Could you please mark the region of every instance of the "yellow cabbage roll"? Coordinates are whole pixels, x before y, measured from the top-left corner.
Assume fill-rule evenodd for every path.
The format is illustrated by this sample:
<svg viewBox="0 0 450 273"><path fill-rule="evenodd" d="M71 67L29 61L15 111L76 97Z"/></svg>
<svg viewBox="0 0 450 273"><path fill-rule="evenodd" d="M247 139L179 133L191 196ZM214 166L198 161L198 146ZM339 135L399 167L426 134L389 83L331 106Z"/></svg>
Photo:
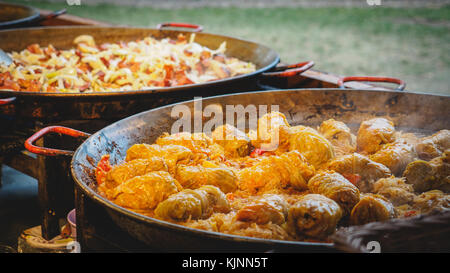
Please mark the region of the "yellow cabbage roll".
<svg viewBox="0 0 450 273"><path fill-rule="evenodd" d="M214 142L222 146L224 149L225 156L232 157L242 157L247 156L250 152L251 146L251 142L249 138L246 134L235 127L228 124L226 124L216 128L212 133L212 138Z"/></svg>
<svg viewBox="0 0 450 273"><path fill-rule="evenodd" d="M329 119L321 123L318 131L328 140L331 142L335 149L335 152L337 156L355 152L356 150L356 135L352 134L349 127L344 123L333 119Z"/></svg>
<svg viewBox="0 0 450 273"><path fill-rule="evenodd" d="M354 207L350 215L350 225L363 225L372 222L381 221L385 221L394 218L396 214L394 207L391 202L381 195L373 194L368 193L361 195L360 200Z"/></svg>
<svg viewBox="0 0 450 273"><path fill-rule="evenodd" d="M289 230L299 236L305 236L319 239L323 239L335 232L338 223L342 216L342 211L339 205L331 199L319 194L308 194L303 196L293 205L289 208L288 217L288 226Z"/></svg>
<svg viewBox="0 0 450 273"><path fill-rule="evenodd" d="M312 193L321 194L333 200L340 205L343 211L344 216L349 214L353 208L359 201L360 196L360 192L356 186L351 183L344 177L340 174L336 172L332 171L323 171L318 173L309 180L308 185L309 188Z"/></svg>
<svg viewBox="0 0 450 273"><path fill-rule="evenodd" d="M280 224L284 223L287 217L288 205L282 196L275 194L265 194L250 202L241 208L240 208L236 215L237 220L241 221L250 222L254 222L258 224L265 224L271 222L276 224Z"/></svg>
<svg viewBox="0 0 450 273"><path fill-rule="evenodd" d="M163 171L154 171L156 172L151 172L144 175L134 177L119 185L111 191L109 193L108 199L120 206L127 208L139 210L150 210L155 208L159 203L163 201L171 195L178 192L182 189L181 185L167 172Z"/></svg>
<svg viewBox="0 0 450 273"><path fill-rule="evenodd" d="M363 152L367 154L371 154L376 152L381 149L381 145L395 141L395 130L393 122L390 121L384 118L375 118L361 122L360 127L357 134L357 152Z"/></svg>
<svg viewBox="0 0 450 273"><path fill-rule="evenodd" d="M178 193L172 195L167 199L159 204L155 210L155 216L161 219L176 221L184 221L192 219L204 219L209 217L214 212L226 213L230 211L230 206L225 195L219 188L209 185L207 185L194 190L186 189Z"/></svg>
<svg viewBox="0 0 450 273"><path fill-rule="evenodd" d="M314 174L315 170L313 166L309 165L304 157L297 151L291 151L278 156L268 156L263 158L252 166L241 169L237 172L239 183L239 189L247 192L251 194L263 193L268 191L286 189L284 188L291 187L298 190L307 190L307 182Z"/></svg>
<svg viewBox="0 0 450 273"><path fill-rule="evenodd" d="M212 185L220 188L224 193L233 192L238 188L238 180L236 174L230 169L223 167L212 168L204 167L201 165L194 166L182 165L181 164L176 167L175 177L180 183L184 188L195 189L205 185Z"/></svg>
<svg viewBox="0 0 450 273"><path fill-rule="evenodd" d="M115 166L107 173L105 183L106 188L113 188L132 178L136 176L140 176L153 171L168 171L168 168L163 159L158 157L149 157L151 158L139 159L135 159Z"/></svg>

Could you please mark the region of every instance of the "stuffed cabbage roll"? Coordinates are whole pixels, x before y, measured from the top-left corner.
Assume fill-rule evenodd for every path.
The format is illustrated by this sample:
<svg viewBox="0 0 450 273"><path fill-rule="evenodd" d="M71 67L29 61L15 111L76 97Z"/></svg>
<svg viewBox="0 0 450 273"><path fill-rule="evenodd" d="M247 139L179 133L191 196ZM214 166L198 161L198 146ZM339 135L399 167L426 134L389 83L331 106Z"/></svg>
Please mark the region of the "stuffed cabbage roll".
<svg viewBox="0 0 450 273"><path fill-rule="evenodd" d="M351 183L344 177L340 174L336 172L332 171L323 171L318 173L310 179L308 183L308 187L312 193L321 194L333 200L340 205L343 211L343 216L350 214L352 209L359 201L360 196L360 192L356 186Z"/></svg>
<svg viewBox="0 0 450 273"><path fill-rule="evenodd" d="M376 152L380 149L383 144L392 143L395 139L395 130L393 122L390 121L384 118L374 118L369 120L361 122L357 135L357 152L363 152L367 154L371 154Z"/></svg>
<svg viewBox="0 0 450 273"><path fill-rule="evenodd" d="M105 185L109 189L113 188L134 177L143 175L150 172L155 171L168 171L168 168L163 159L158 157L152 157L144 159L135 159L112 167L112 169L106 174Z"/></svg>
<svg viewBox="0 0 450 273"><path fill-rule="evenodd" d="M375 181L381 178L390 177L391 173L389 169L384 165L371 160L367 157L357 153L352 153L354 154L345 155L334 159L327 164L327 168L330 170L333 170L341 174L355 184L361 192L368 192L372 191L372 186Z"/></svg>
<svg viewBox="0 0 450 273"><path fill-rule="evenodd" d="M247 192L251 194L256 194L274 190L280 190L289 187L299 190L307 190L307 182L314 174L314 167L308 164L305 158L297 151L291 151L278 156L268 156L263 158L252 166L241 169L237 172L239 183L239 189Z"/></svg>
<svg viewBox="0 0 450 273"><path fill-rule="evenodd" d="M219 212L226 213L230 211L230 206L224 193L218 188L210 185L206 185L194 190L186 189L178 193L172 195L167 199L159 204L155 210L155 216L161 219L177 221L184 221L190 219L204 219L209 217L214 212Z"/></svg>
<svg viewBox="0 0 450 273"><path fill-rule="evenodd" d="M251 142L254 147L272 151L277 149L282 151L286 150L288 143L289 130L290 126L284 114L274 111L264 115L258 119L256 131L249 132L249 137L251 140Z"/></svg>
<svg viewBox="0 0 450 273"><path fill-rule="evenodd" d="M108 198L116 204L123 207L138 210L150 210L155 208L159 203L163 201L171 195L178 192L182 189L181 185L167 172L163 171L155 171L143 175L134 177L119 185L110 192Z"/></svg>
<svg viewBox="0 0 450 273"><path fill-rule="evenodd" d="M443 192L439 190L430 190L419 195L414 199L414 203L413 208L420 212L422 214L426 214L430 213L434 211L450 211L450 195Z"/></svg>
<svg viewBox="0 0 450 273"><path fill-rule="evenodd" d="M181 133L171 134L165 133L157 139L155 143L161 146L170 145L178 145L183 146L189 149L195 153L203 153L207 154L209 152L208 147L213 143L212 139L203 133L199 133L179 132Z"/></svg>
<svg viewBox="0 0 450 273"><path fill-rule="evenodd" d="M319 129L319 133L321 133L325 138L331 142L335 149L336 156L352 153L356 151L356 135L352 134L349 127L344 123L333 119L329 119L321 123Z"/></svg>
<svg viewBox="0 0 450 273"><path fill-rule="evenodd" d="M381 147L377 152L369 156L370 159L376 162L384 165L389 168L394 175L399 176L402 174L408 164L416 159L416 154L413 146L405 141L398 140L392 143L386 144Z"/></svg>
<svg viewBox="0 0 450 273"><path fill-rule="evenodd" d="M129 162L130 161L136 159L142 159L155 157L159 157L163 158L168 167L169 171L172 175L177 164L188 164L192 160L194 160L194 154L190 149L183 146L177 145L166 145L162 146L155 144L150 145L148 144L136 144L128 148L125 161Z"/></svg>
<svg viewBox="0 0 450 273"><path fill-rule="evenodd" d="M426 160L430 160L434 158L439 157L445 150L450 149L450 130L442 130L430 136L422 138L416 146L416 150L420 159Z"/></svg>
<svg viewBox="0 0 450 273"><path fill-rule="evenodd" d="M195 189L205 185L212 185L217 187L221 189L224 193L234 192L238 187L238 181L237 177L233 171L229 169L224 167L210 168L205 167L201 165L193 166L183 165L179 164L176 168L175 174L174 176L180 183L184 188Z"/></svg>
<svg viewBox="0 0 450 273"><path fill-rule="evenodd" d="M388 220L395 217L396 214L395 209L391 202L381 195L373 194L367 193L369 194L362 194L360 200L354 207L350 215L350 225L363 225L371 222L382 221Z"/></svg>
<svg viewBox="0 0 450 273"><path fill-rule="evenodd" d="M335 232L337 224L342 216L342 211L339 205L331 199L319 194L306 194L300 198L297 202L290 207L288 213L288 229L300 237L305 236L319 239L323 239Z"/></svg>
<svg viewBox="0 0 450 273"><path fill-rule="evenodd" d="M224 148L225 156L234 157L242 157L247 156L250 152L251 146L251 142L245 133L241 131L235 127L228 124L226 124L216 128L212 133L212 138L214 142L219 144Z"/></svg>
<svg viewBox="0 0 450 273"><path fill-rule="evenodd" d="M387 178L382 178L377 181L373 184L373 193L381 195L388 199L393 205L398 206L412 203L415 197L414 191L413 187L405 182L405 178L400 178L392 176Z"/></svg>
<svg viewBox="0 0 450 273"><path fill-rule="evenodd" d="M442 191L446 192L450 192L450 150L446 150L440 157L435 158L428 162L423 160L417 160L412 162L408 164L403 174L406 179L407 183L411 184L416 192L422 192L434 189L444 190Z"/></svg>
<svg viewBox="0 0 450 273"><path fill-rule="evenodd" d="M334 158L334 149L331 143L327 139L311 128L307 129L309 127L304 127L304 129L299 129L295 131L291 130L289 137L289 151L297 150L305 157L307 161L317 169L324 165L328 161Z"/></svg>
<svg viewBox="0 0 450 273"><path fill-rule="evenodd" d="M281 224L285 222L287 215L288 210L288 206L286 202L282 196L274 194L265 194L260 197L252 201L248 204L242 207L236 214L237 220L241 221L250 222L254 222L258 224L265 224L271 222L277 224Z"/></svg>

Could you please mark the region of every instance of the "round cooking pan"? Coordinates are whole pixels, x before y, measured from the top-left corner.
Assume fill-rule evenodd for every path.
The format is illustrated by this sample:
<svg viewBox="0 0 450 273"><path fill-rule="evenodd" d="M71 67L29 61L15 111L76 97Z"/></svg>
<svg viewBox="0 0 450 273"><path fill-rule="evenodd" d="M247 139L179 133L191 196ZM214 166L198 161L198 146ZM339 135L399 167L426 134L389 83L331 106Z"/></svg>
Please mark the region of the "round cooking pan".
<svg viewBox="0 0 450 273"><path fill-rule="evenodd" d="M272 77L290 77L300 74L313 66L314 62L310 61L281 67L276 67L280 60L278 53L266 46L252 42L226 36L198 32L200 26L185 24L170 24L160 24L156 29L142 28L116 27L99 27L81 26L34 28L0 31L0 48L6 52L22 50L31 44L37 43L44 47L50 44L61 50L73 47L73 41L75 37L84 34L92 35L97 43L139 40L150 35L158 39L169 37L174 39L180 34L189 35L196 30L196 42L210 48L217 48L222 42L226 41L227 47L225 54L256 64L256 72L204 83L142 90L87 93L58 93L15 91L0 90L0 97L10 100L0 107L0 113L24 117L64 119L92 119L99 118L104 119L120 117L120 118L155 107L193 98L195 96L212 96L227 93L231 91L258 90L256 81ZM165 28L173 26L180 26L189 29L184 31Z"/></svg>
<svg viewBox="0 0 450 273"><path fill-rule="evenodd" d="M0 29L8 29L12 28L25 27L36 26L40 22L60 15L66 13L66 9L61 10L50 14L45 16L41 16L38 10L34 8L27 6L16 4L4 3L0 3Z"/></svg>
<svg viewBox="0 0 450 273"><path fill-rule="evenodd" d="M96 191L95 168L102 155L110 153L113 165L123 161L129 147L137 143L153 143L163 132L171 132L171 126L178 118L170 116L174 107L186 106L194 113L194 100L158 108L134 115L116 122L92 135L62 127L51 127L37 133L25 143L28 150L40 149L41 154L52 155L72 155L71 170L75 185L82 193L102 207L104 214L109 216L121 229L153 248L171 251L204 251L213 250L238 251L242 250L261 251L271 250L321 252L333 250L333 244L269 240L230 235L193 229L144 216L123 208L100 196ZM328 89L305 89L303 90L285 90L253 92L213 97L201 100L203 109L209 105L215 105L215 109L226 109L226 105L246 107L253 104L257 108L266 105L270 111L271 105L277 105L292 125L318 126L324 120L332 118L346 123L355 133L363 120L379 116L391 118L399 130L427 135L439 130L450 128L450 96L423 94L396 91ZM76 137L88 137L75 152L44 148L34 146L33 142L50 131L67 134ZM209 119L203 118L203 125Z"/></svg>

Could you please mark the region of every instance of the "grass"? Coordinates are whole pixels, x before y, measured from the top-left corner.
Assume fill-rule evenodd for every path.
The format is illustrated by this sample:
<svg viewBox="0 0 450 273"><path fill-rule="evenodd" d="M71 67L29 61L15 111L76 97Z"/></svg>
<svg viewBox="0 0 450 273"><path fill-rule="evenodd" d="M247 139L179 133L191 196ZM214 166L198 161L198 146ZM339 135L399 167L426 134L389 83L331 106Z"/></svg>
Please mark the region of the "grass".
<svg viewBox="0 0 450 273"><path fill-rule="evenodd" d="M41 8L55 10L67 7L68 13L111 23L123 25L153 27L160 23L169 21L194 23L204 25L204 32L222 34L237 37L268 45L280 53L282 61L287 63L309 60L314 60L316 64L315 69L341 75L364 75L397 77L405 80L409 91L437 93L450 95L450 6L437 9L429 8L388 8L382 7L368 8L216 8L174 9L155 9L148 7L139 8L101 4L94 6L83 5L77 6L36 1L14 1Z"/></svg>

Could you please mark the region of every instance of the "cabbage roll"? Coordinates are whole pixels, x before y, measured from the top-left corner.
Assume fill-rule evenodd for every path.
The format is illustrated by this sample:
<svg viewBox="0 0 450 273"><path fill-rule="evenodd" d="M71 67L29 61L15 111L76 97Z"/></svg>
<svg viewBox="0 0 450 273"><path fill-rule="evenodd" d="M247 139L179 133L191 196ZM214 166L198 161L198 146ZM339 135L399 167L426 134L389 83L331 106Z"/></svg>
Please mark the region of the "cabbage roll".
<svg viewBox="0 0 450 273"><path fill-rule="evenodd" d="M332 171L324 171L318 173L310 179L308 183L308 187L312 193L321 194L333 200L340 205L344 216L350 214L352 209L359 201L360 196L360 192L356 186L351 183L344 177L340 174L336 172Z"/></svg>
<svg viewBox="0 0 450 273"><path fill-rule="evenodd" d="M210 168L205 167L200 165L195 166L181 165L181 164L176 167L175 177L180 183L184 188L195 189L205 185L212 185L222 189L220 190L226 193L233 192L238 189L238 180L236 174L230 169L224 167Z"/></svg>
<svg viewBox="0 0 450 273"><path fill-rule="evenodd" d="M155 216L161 219L177 221L185 221L189 219L204 219L210 217L213 212L217 212L226 213L230 211L230 206L224 193L218 188L210 185L206 185L194 190L186 189L178 193L172 195L167 199L159 204L155 210Z"/></svg>
<svg viewBox="0 0 450 273"><path fill-rule="evenodd" d="M435 158L428 162L423 160L417 160L412 162L408 164L403 174L407 182L413 186L415 191L420 192L424 192L429 190L436 189L446 192L450 192L450 150L446 150L440 157Z"/></svg>
<svg viewBox="0 0 450 273"><path fill-rule="evenodd" d="M362 122L358 131L357 138L357 152L363 152L367 154L371 154L377 152L381 147L384 144L393 142L395 139L395 130L393 122L390 121L384 118L375 118Z"/></svg>
<svg viewBox="0 0 450 273"><path fill-rule="evenodd" d="M443 192L439 190L431 190L421 194L417 196L414 200L413 208L417 210L422 214L426 214L430 213L434 211L438 211L445 212L450 211L450 195Z"/></svg>
<svg viewBox="0 0 450 273"><path fill-rule="evenodd" d="M150 172L155 171L168 171L168 168L163 159L158 157L152 157L144 159L135 159L115 166L107 173L105 183L106 188L113 188L134 177L143 175Z"/></svg>
<svg viewBox="0 0 450 273"><path fill-rule="evenodd" d="M257 148L262 148L266 150L276 150L285 151L287 147L288 143L289 131L290 126L284 114L274 111L261 116L258 120L257 130L249 132L249 137L253 146Z"/></svg>
<svg viewBox="0 0 450 273"><path fill-rule="evenodd" d="M194 154L190 149L183 146L177 145L166 145L162 146L155 144L150 145L148 144L136 144L127 149L126 160L127 162L136 159L142 159L154 157L159 157L163 158L168 167L169 171L172 175L177 164L187 164L193 160L194 160Z"/></svg>
<svg viewBox="0 0 450 273"><path fill-rule="evenodd" d="M381 147L377 152L369 156L370 159L376 162L384 165L389 168L394 175L399 176L402 174L408 164L416 159L416 154L413 146L405 141L398 140L392 143L386 144Z"/></svg>
<svg viewBox="0 0 450 273"><path fill-rule="evenodd" d="M123 207L138 210L150 210L155 208L159 203L163 201L171 195L178 192L182 189L181 185L167 172L163 171L155 171L143 175L134 177L119 185L110 192L108 198L116 204Z"/></svg>
<svg viewBox="0 0 450 273"><path fill-rule="evenodd" d="M352 153L354 154L345 155L334 159L327 164L327 168L330 170L333 170L341 174L345 177L356 175L360 177L354 181L353 181L358 188L362 192L368 192L372 191L372 186L375 181L381 178L390 177L391 173L389 169L385 166L372 160L367 157L357 153Z"/></svg>
<svg viewBox="0 0 450 273"><path fill-rule="evenodd" d="M208 153L209 151L208 147L213 143L212 139L203 133L199 133L179 132L181 133L170 134L166 133L161 136L157 139L155 143L161 146L168 145L179 145L187 148L195 153Z"/></svg>
<svg viewBox="0 0 450 273"><path fill-rule="evenodd" d="M388 220L394 218L396 215L395 209L391 202L381 195L373 194L368 193L361 195L360 200L354 207L350 215L350 225L363 225L371 222L382 221Z"/></svg>
<svg viewBox="0 0 450 273"><path fill-rule="evenodd" d="M284 189L288 187L292 187L298 190L307 190L307 182L314 174L314 167L308 164L303 156L297 151L291 151L278 156L268 156L263 158L252 166L241 169L237 172L239 183L239 189L247 192L251 194L263 193L268 191Z"/></svg>
<svg viewBox="0 0 450 273"><path fill-rule="evenodd" d="M319 194L308 194L303 196L294 204L289 208L288 215L288 229L292 232L301 237L307 236L319 239L323 239L335 232L337 224L342 216L342 211L339 205L331 199Z"/></svg>
<svg viewBox="0 0 450 273"><path fill-rule="evenodd" d="M413 187L405 182L405 178L399 178L393 176L386 178L380 179L373 184L373 193L381 195L388 199L393 205L398 206L412 203L415 197L414 191Z"/></svg>
<svg viewBox="0 0 450 273"><path fill-rule="evenodd" d="M349 127L344 123L333 119L329 119L321 123L319 129L319 133L321 133L325 138L331 142L335 149L335 152L337 156L355 152L356 150L356 135L352 134Z"/></svg>
<svg viewBox="0 0 450 273"><path fill-rule="evenodd" d="M234 157L242 157L246 156L250 153L251 143L250 139L246 134L235 127L228 124L225 124L215 129L212 133L212 138L214 142L219 144L224 148L225 156Z"/></svg>
<svg viewBox="0 0 450 273"><path fill-rule="evenodd" d="M434 158L439 157L445 150L450 149L450 130L442 130L430 136L422 138L416 146L416 150L420 159L426 160L430 160Z"/></svg>
<svg viewBox="0 0 450 273"><path fill-rule="evenodd" d="M287 217L288 207L286 202L282 196L274 194L265 194L260 197L252 201L248 204L242 207L236 214L237 220L241 221L250 222L254 222L258 224L265 224L271 222L276 224L280 224L284 223Z"/></svg>
<svg viewBox="0 0 450 273"><path fill-rule="evenodd" d="M334 149L332 145L328 140L313 129L307 127L303 127L303 129L291 130L289 137L289 151L297 150L306 158L307 162L314 166L315 168L319 168L323 165L328 161L334 158Z"/></svg>

